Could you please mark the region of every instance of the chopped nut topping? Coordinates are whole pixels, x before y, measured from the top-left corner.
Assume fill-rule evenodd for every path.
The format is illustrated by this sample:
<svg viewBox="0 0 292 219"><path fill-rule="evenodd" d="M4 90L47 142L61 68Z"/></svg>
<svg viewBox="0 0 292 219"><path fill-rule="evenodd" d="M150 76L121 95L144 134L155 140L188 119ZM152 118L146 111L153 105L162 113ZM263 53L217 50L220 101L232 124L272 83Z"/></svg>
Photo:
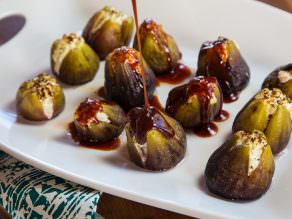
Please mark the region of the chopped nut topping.
<svg viewBox="0 0 292 219"><path fill-rule="evenodd" d="M266 88L262 90L253 98L257 100L262 100L269 104L272 108L272 109L270 110L275 111L279 105L281 105L285 106L290 113L292 113L291 108L292 108L291 104L292 105L286 95L282 93L282 92L280 89L274 88L271 90L267 88Z"/></svg>
<svg viewBox="0 0 292 219"><path fill-rule="evenodd" d="M54 86L58 85L56 79L49 75L45 73L41 74L31 80L24 82L20 88L23 92L32 93L36 93L39 98L41 101L45 101L48 98L52 98L54 94L53 91Z"/></svg>

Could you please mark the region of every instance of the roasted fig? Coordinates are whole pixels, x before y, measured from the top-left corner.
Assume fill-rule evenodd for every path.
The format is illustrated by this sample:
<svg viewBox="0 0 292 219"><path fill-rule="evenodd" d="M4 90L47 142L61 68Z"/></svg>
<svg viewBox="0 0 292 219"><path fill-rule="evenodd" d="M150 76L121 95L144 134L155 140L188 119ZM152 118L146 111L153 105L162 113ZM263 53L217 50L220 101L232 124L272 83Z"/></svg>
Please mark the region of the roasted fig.
<svg viewBox="0 0 292 219"><path fill-rule="evenodd" d="M220 85L223 92L224 98L229 100L233 100L237 99L238 93L244 89L248 85L250 77L250 71L248 66L246 62L242 56L235 42L226 38L220 37L217 40L212 42L208 41L203 44L200 50L198 61L198 68L197 75L212 76L216 77Z"/></svg>
<svg viewBox="0 0 292 219"><path fill-rule="evenodd" d="M32 79L27 81L23 82L19 88L16 97L16 106L18 114L29 120L38 121L47 120L51 119L59 114L63 110L65 103L65 99L63 91L61 87L55 78L45 73L43 73Z"/></svg>
<svg viewBox="0 0 292 219"><path fill-rule="evenodd" d="M208 76L210 77L199 76L192 79L188 83L175 88L171 90L168 96L166 107L166 112L173 117L178 121L186 128L191 128L208 125L220 111L222 109L222 105L223 99L221 90L219 85L215 77Z"/></svg>
<svg viewBox="0 0 292 219"><path fill-rule="evenodd" d="M161 25L157 24L154 20L146 19L142 24L139 29L140 36L141 42L141 46L142 54L144 58L154 72L154 73L158 75L168 73L170 73L172 69L176 66L178 62L181 58L181 54L173 38L164 31ZM137 35L134 42L134 48L138 49Z"/></svg>
<svg viewBox="0 0 292 219"><path fill-rule="evenodd" d="M62 36L62 39L59 39L54 42L51 49L51 66L53 71L58 78L63 82L68 84L75 85L82 84L89 81L93 79L99 67L99 58L97 54L85 43L83 38L78 36L74 33Z"/></svg>
<svg viewBox="0 0 292 219"><path fill-rule="evenodd" d="M279 89L275 88L271 90L265 88L253 97L241 111L237 115L233 124L233 131L235 132L240 130L249 131L258 130L264 132L267 138L269 144L274 154L278 153L284 149L287 145L289 141L291 133L291 119L292 105L287 97Z"/></svg>
<svg viewBox="0 0 292 219"><path fill-rule="evenodd" d="M120 135L123 130L126 123L126 116L124 112L121 107L116 104L112 102L90 98L87 98L81 103L75 112L74 117L74 123L78 137L80 140L88 142L104 142L112 140Z"/></svg>
<svg viewBox="0 0 292 219"><path fill-rule="evenodd" d="M286 65L278 68L268 75L264 82L262 86L262 88L267 88L271 89L273 88L277 88L281 89L284 94L291 100L292 98L292 63L287 65Z"/></svg>
<svg viewBox="0 0 292 219"><path fill-rule="evenodd" d="M142 76L142 66L144 70L147 92L148 98L151 99L153 95L155 88L155 76L152 71L144 60L140 63L140 56L139 52L131 48L123 47L121 48L115 49L112 53L107 56L105 67L105 93L108 98L118 103L127 110L133 107L143 105L144 101L143 83Z"/></svg>
<svg viewBox="0 0 292 219"><path fill-rule="evenodd" d="M273 156L269 145L264 134L259 131L248 132L242 131L237 132L212 154L207 163L205 171L205 180L209 191L225 198L237 200L250 200L258 198L266 192L272 181L275 166Z"/></svg>
<svg viewBox="0 0 292 219"><path fill-rule="evenodd" d="M126 129L128 151L131 159L135 164L143 168L156 171L160 171L169 169L177 165L184 157L186 149L186 136L183 129L179 123L161 111L154 107L150 106L151 107L137 107L132 109L128 114L128 122L125 129Z"/></svg>
<svg viewBox="0 0 292 219"><path fill-rule="evenodd" d="M86 26L83 32L83 36L85 40L95 51L99 55L101 59L105 59L107 55L117 48L128 45L131 39L133 32L133 18L119 11L114 8L106 6L101 10L97 12L91 17Z"/></svg>

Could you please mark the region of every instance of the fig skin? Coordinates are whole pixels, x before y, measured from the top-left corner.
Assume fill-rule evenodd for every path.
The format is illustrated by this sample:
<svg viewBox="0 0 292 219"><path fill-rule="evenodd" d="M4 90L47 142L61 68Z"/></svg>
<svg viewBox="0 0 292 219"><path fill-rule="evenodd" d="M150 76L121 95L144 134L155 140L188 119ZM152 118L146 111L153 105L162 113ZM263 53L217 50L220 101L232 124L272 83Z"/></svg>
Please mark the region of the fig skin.
<svg viewBox="0 0 292 219"><path fill-rule="evenodd" d="M212 42L208 41L204 43L201 47L198 59L198 66L197 75L210 76L216 77L221 87L225 99L236 99L240 91L241 91L248 85L250 78L250 71L248 66L246 62L242 56L235 42L229 39L220 36L217 40Z"/></svg>
<svg viewBox="0 0 292 219"><path fill-rule="evenodd" d="M127 119L125 114L122 108L116 104L112 102L97 99L93 98L88 98L81 102L76 110L74 116L74 125L79 139L86 142L106 142L112 140L120 135L124 128Z"/></svg>
<svg viewBox="0 0 292 219"><path fill-rule="evenodd" d="M122 106L126 111L134 107L144 105L144 93L142 75L142 65L144 70L148 98L151 99L155 90L155 76L152 71L144 60L140 63L140 56L139 52L134 49L126 47L120 47L122 48L115 49L112 53L108 55L105 65L105 94L107 98L116 102Z"/></svg>
<svg viewBox="0 0 292 219"><path fill-rule="evenodd" d="M271 90L265 88L255 95L238 114L235 119L233 125L233 133L240 130L249 131L258 130L264 132L267 138L269 144L274 154L281 152L287 145L290 139L291 132L292 128L291 123L291 112L292 106L288 98L279 89L275 88Z"/></svg>
<svg viewBox="0 0 292 219"><path fill-rule="evenodd" d="M268 89L279 88L291 101L292 97L292 63L284 66L282 66L276 69L267 76L263 83L262 88L270 88Z"/></svg>
<svg viewBox="0 0 292 219"><path fill-rule="evenodd" d="M160 75L170 73L178 63L181 58L181 54L176 43L173 38L173 37L166 33L163 29L161 25L157 24L154 20L146 19L141 25L139 29L140 36L141 40L141 46L142 54L144 58L150 67L156 75ZM134 48L138 49L137 34L134 41Z"/></svg>
<svg viewBox="0 0 292 219"><path fill-rule="evenodd" d="M215 117L221 111L223 102L223 97L221 89L215 77L208 77L200 76L192 79L186 84L177 87L171 90L169 93L166 105L166 112L171 116L181 123L183 127L188 128L192 128L209 124Z"/></svg>
<svg viewBox="0 0 292 219"><path fill-rule="evenodd" d="M172 168L178 164L184 157L186 149L186 135L183 129L179 123L161 111L151 106L147 108L137 107L132 109L128 114L128 122L125 128L127 137L127 145L130 158L136 165L148 170L157 171L163 171Z"/></svg>
<svg viewBox="0 0 292 219"><path fill-rule="evenodd" d="M85 40L93 49L99 56L103 60L115 49L124 46L128 46L132 37L134 25L132 17L127 15L120 11L119 11L112 7L107 6L102 9L94 14L90 19L87 24L82 34Z"/></svg>
<svg viewBox="0 0 292 219"><path fill-rule="evenodd" d="M78 85L83 84L92 80L95 76L99 68L99 63L100 61L98 55L85 43L83 38L78 36L74 32L69 35L65 35L60 39L56 40L53 44L51 50L51 66L52 70L57 77L63 82L70 85Z"/></svg>
<svg viewBox="0 0 292 219"><path fill-rule="evenodd" d="M235 133L219 148L212 154L207 163L205 171L205 180L209 191L222 197L227 199L238 200L250 200L257 199L265 193L271 184L274 172L275 166L272 152L263 133L259 131L248 132L240 131Z"/></svg>
<svg viewBox="0 0 292 219"><path fill-rule="evenodd" d="M22 116L26 119L34 121L40 121L49 120L53 118L63 111L65 104L65 97L62 89L55 78L51 76L46 73L43 73L30 80L23 82L19 88L17 92L16 99L16 107L18 115Z"/></svg>

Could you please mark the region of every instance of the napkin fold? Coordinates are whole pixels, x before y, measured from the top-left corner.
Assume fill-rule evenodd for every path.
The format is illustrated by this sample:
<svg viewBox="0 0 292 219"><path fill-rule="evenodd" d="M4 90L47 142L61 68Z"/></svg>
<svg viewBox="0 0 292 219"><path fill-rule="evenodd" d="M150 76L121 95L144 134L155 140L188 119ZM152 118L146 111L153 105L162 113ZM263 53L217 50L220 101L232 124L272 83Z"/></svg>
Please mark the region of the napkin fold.
<svg viewBox="0 0 292 219"><path fill-rule="evenodd" d="M12 217L14 219L61 219L65 218L84 219L92 219L103 218L96 213L97 205L100 197L100 193L94 190L74 183L47 173L37 169L14 158L1 151L0 152L0 203Z"/></svg>

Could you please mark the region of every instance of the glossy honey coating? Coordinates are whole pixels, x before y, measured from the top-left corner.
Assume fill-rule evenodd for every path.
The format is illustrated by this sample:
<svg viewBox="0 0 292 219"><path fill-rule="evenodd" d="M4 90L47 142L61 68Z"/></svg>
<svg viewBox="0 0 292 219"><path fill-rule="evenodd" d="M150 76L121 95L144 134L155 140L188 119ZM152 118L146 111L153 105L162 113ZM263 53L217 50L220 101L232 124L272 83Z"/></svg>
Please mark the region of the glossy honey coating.
<svg viewBox="0 0 292 219"><path fill-rule="evenodd" d="M271 89L273 88L277 88L281 89L284 94L289 98L291 99L292 97L292 64L287 64L287 65L279 67L269 74L263 83L262 88L267 88Z"/></svg>
<svg viewBox="0 0 292 219"><path fill-rule="evenodd" d="M215 77L208 77L200 76L192 79L186 84L177 87L172 89L169 93L167 100L166 107L166 112L173 117L178 121L186 128L191 128L208 125L220 111L222 107L223 98L221 90L217 81Z"/></svg>
<svg viewBox="0 0 292 219"><path fill-rule="evenodd" d="M68 35L64 35L61 39L56 40L53 44L51 50L51 66L52 70L57 77L63 82L67 84L76 85L82 84L92 80L96 74L98 70L100 61L98 55L87 45L82 37L78 36L74 33Z"/></svg>
<svg viewBox="0 0 292 219"><path fill-rule="evenodd" d="M115 50L107 56L105 67L105 93L108 98L116 102L126 109L130 109L136 106L140 106L144 104L144 95L142 75L142 68L144 68L144 71L148 98L151 99L153 95L155 88L155 76L152 71L144 60L143 60L141 64L139 52L134 49L126 47L122 47Z"/></svg>
<svg viewBox="0 0 292 219"><path fill-rule="evenodd" d="M209 191L225 198L237 200L250 200L258 198L266 192L272 182L275 166L272 152L265 136L262 132L258 131L248 132L242 131L238 131L231 136L227 141L212 154L207 163L205 171L205 180Z"/></svg>
<svg viewBox="0 0 292 219"><path fill-rule="evenodd" d="M123 130L126 123L126 116L124 112L121 107L116 104L112 102L97 99L93 98L87 98L79 105L74 114L74 123L78 137L81 140L87 142L104 142L112 140L120 135Z"/></svg>
<svg viewBox="0 0 292 219"><path fill-rule="evenodd" d="M204 43L201 47L198 59L198 66L197 75L212 76L216 77L221 87L225 99L236 99L240 91L241 91L248 85L250 77L250 71L248 66L246 62L242 56L236 43L229 39L220 36L217 40L213 41L208 41Z"/></svg>
<svg viewBox="0 0 292 219"><path fill-rule="evenodd" d="M146 19L141 25L139 29L140 36L141 40L141 46L142 54L144 58L156 75L159 75L169 73L174 69L178 62L181 58L181 54L176 43L172 37L164 31L161 25L157 24L154 20ZM138 49L137 35L134 42L134 48Z"/></svg>
<svg viewBox="0 0 292 219"><path fill-rule="evenodd" d="M131 39L133 32L133 18L127 15L120 11L119 11L112 7L107 6L97 12L91 17L83 31L83 36L85 40L95 51L99 55L101 59L105 59L107 55L117 48L128 45Z"/></svg>
<svg viewBox="0 0 292 219"><path fill-rule="evenodd" d="M186 135L180 124L175 120L156 108L151 106L145 108L139 107L133 108L128 114L128 122L126 126L127 144L129 154L132 161L137 165L143 168L155 171L160 171L167 170L177 165L184 157L186 149Z"/></svg>
<svg viewBox="0 0 292 219"><path fill-rule="evenodd" d="M291 119L292 105L287 97L279 89L275 88L271 90L266 88L265 88L253 97L241 111L237 115L233 124L233 131L235 132L241 130L249 131L258 130L264 132L267 138L267 140L274 154L281 152L287 145L289 141L292 129L291 124Z"/></svg>
<svg viewBox="0 0 292 219"><path fill-rule="evenodd" d="M49 120L58 115L63 110L65 103L65 97L62 89L55 78L45 73L43 73L30 80L23 82L19 88L16 97L16 106L18 115L20 115L29 120L38 121Z"/></svg>

